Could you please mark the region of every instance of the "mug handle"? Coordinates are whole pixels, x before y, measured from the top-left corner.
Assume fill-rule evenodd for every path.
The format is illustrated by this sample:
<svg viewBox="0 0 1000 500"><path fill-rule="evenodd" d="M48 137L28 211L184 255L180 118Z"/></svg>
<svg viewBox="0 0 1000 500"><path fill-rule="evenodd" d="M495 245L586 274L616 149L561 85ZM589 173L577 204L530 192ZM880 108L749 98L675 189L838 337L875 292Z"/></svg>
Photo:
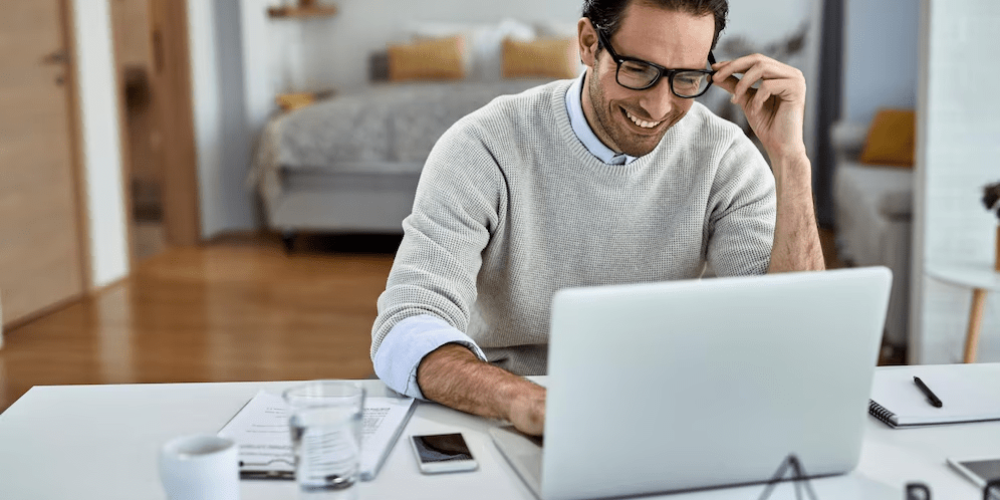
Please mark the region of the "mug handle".
<svg viewBox="0 0 1000 500"><path fill-rule="evenodd" d="M920 483L908 483L905 487L905 500L931 500L931 493L929 488L926 484Z"/></svg>

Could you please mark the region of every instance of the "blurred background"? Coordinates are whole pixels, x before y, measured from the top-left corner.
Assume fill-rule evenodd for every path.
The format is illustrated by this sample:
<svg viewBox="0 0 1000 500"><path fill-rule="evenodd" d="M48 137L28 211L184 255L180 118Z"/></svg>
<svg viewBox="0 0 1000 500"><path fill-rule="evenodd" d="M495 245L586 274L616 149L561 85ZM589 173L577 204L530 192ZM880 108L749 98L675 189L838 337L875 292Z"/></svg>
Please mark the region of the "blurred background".
<svg viewBox="0 0 1000 500"><path fill-rule="evenodd" d="M355 378L371 377L370 331L424 159L438 137L456 120L499 96L580 73L575 37L581 0L508 0L504 2L364 0L5 0L0 37L0 412L35 384L59 384ZM715 52L720 60L760 52L802 69L809 86L805 138L812 163L817 214L828 267L886 265L895 273L884 339L881 363L945 363L1000 360L1000 327L998 214L984 203L984 186L1000 181L1000 102L991 91L998 79L1000 4L994 0L743 0L731 2L729 24ZM701 102L751 133L739 111L714 88Z"/></svg>

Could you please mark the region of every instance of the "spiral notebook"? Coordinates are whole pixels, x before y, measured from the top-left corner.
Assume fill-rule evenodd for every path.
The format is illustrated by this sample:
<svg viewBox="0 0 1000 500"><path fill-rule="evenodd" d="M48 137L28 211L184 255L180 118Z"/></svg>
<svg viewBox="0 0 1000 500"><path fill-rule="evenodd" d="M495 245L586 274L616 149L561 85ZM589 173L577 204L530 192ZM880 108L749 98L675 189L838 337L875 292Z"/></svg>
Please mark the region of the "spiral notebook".
<svg viewBox="0 0 1000 500"><path fill-rule="evenodd" d="M894 428L927 425L994 420L1000 419L1000 364L969 364L965 365L925 365L877 370L874 377L869 412L876 418ZM927 398L914 383L913 376L918 376L944 404L937 409L929 403Z"/></svg>

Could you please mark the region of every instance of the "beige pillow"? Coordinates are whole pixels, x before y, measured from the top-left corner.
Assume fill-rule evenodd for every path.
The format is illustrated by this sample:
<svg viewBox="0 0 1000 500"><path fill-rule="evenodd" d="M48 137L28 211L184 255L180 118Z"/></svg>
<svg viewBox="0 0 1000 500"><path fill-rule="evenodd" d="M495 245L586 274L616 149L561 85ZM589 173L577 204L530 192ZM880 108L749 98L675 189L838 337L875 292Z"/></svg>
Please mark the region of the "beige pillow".
<svg viewBox="0 0 1000 500"><path fill-rule="evenodd" d="M502 50L502 78L542 77L563 78L573 78L579 74L579 56L576 38L551 38L525 42L508 39L504 40Z"/></svg>
<svg viewBox="0 0 1000 500"><path fill-rule="evenodd" d="M461 35L447 38L422 40L407 44L389 45L388 50L388 73L390 81L423 80L456 80L464 78L465 74L463 61L464 39Z"/></svg>

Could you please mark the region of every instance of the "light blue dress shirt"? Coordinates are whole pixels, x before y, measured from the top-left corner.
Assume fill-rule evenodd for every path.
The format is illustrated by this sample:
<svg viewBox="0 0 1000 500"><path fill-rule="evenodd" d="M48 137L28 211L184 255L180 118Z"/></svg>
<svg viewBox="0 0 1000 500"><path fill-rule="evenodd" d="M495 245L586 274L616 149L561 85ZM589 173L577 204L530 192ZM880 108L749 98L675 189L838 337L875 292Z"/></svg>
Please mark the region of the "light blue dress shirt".
<svg viewBox="0 0 1000 500"><path fill-rule="evenodd" d="M457 343L469 348L481 361L488 361L484 353L469 336L436 316L419 315L407 318L394 325L382 342L373 361L375 372L381 380L394 390L419 399L425 399L416 381L416 374L419 364L426 355L448 343ZM565 98L566 106L572 128L576 136L590 153L608 165L627 165L637 158L621 153L616 153L600 141L589 125L582 108L582 90L586 72L569 87Z"/></svg>
<svg viewBox="0 0 1000 500"><path fill-rule="evenodd" d="M571 85L566 94L566 104L572 128L576 136L590 153L606 164L613 165L627 165L638 158L621 153L616 153L599 140L589 125L582 108L582 89L586 73L584 73Z"/></svg>

